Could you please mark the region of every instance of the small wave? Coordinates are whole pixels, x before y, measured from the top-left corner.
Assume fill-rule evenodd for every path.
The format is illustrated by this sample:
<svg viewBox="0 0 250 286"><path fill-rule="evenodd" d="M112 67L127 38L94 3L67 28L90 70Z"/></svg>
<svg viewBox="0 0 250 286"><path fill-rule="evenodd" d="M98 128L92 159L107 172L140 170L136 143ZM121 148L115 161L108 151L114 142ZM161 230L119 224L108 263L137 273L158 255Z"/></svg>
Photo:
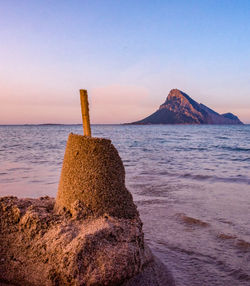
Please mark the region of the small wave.
<svg viewBox="0 0 250 286"><path fill-rule="evenodd" d="M240 239L238 240L236 245L240 248L245 250L248 249L246 250L250 249L250 243L244 240Z"/></svg>
<svg viewBox="0 0 250 286"><path fill-rule="evenodd" d="M210 148L200 147L187 147L181 146L177 146L173 148L173 150L178 152L179 151L186 151L184 152L193 151L199 151L197 152L204 151L208 151L209 149Z"/></svg>
<svg viewBox="0 0 250 286"><path fill-rule="evenodd" d="M51 185L55 184L55 185L59 182L56 181L54 182L48 182L44 184L47 185Z"/></svg>
<svg viewBox="0 0 250 286"><path fill-rule="evenodd" d="M250 157L245 158L241 159L243 158L234 158L230 160L234 161L243 162L250 161Z"/></svg>
<svg viewBox="0 0 250 286"><path fill-rule="evenodd" d="M176 252L183 253L208 264L213 264L219 266L221 270L226 274L224 275L229 275L237 280L244 281L250 281L250 276L244 270L240 268L236 269L232 268L231 265L227 264L225 261L218 259L218 257L213 256L192 250L185 249L178 246L172 245L164 241L157 241L158 244L166 247L171 250Z"/></svg>
<svg viewBox="0 0 250 286"><path fill-rule="evenodd" d="M159 175L168 176L176 176L176 175L167 171L161 171L160 170Z"/></svg>
<svg viewBox="0 0 250 286"><path fill-rule="evenodd" d="M250 185L250 179L245 177L235 177L229 178L221 177L206 175L195 175L188 173L183 174L179 175L179 177L188 178L195 180L203 181L204 180L209 180L215 182L220 182L237 183L243 183L249 185Z"/></svg>
<svg viewBox="0 0 250 286"><path fill-rule="evenodd" d="M218 221L224 223L225 224L232 225L234 224L230 221L226 220L223 218L219 218Z"/></svg>
<svg viewBox="0 0 250 286"><path fill-rule="evenodd" d="M225 146L221 146L218 148L231 151L245 152L249 152L250 150L250 148L237 147Z"/></svg>
<svg viewBox="0 0 250 286"><path fill-rule="evenodd" d="M31 160L30 162L33 164L39 164L37 165L42 164L46 164L49 162L46 160Z"/></svg>
<svg viewBox="0 0 250 286"><path fill-rule="evenodd" d="M230 183L240 183L250 185L250 178L244 177L246 176L239 175L236 177L221 177L210 175L196 174L186 173L182 174L170 172L166 170L162 171L157 172L157 175L164 176L172 177L176 177L181 178L194 180L201 181L221 182ZM149 172L148 170L146 171L141 171L140 175L152 175L152 172ZM162 162L159 163L163 164Z"/></svg>
<svg viewBox="0 0 250 286"><path fill-rule="evenodd" d="M17 168L13 168L7 169L7 171L11 171L10 172L22 170L23 171L29 171L30 169L31 168L23 167L15 167Z"/></svg>
<svg viewBox="0 0 250 286"><path fill-rule="evenodd" d="M13 148L19 147L23 147L24 146L20 143L16 144L10 145L12 144L8 145L3 145L1 146L5 149L1 150L3 149L0 150L3 151L5 150L5 151L10 149Z"/></svg>
<svg viewBox="0 0 250 286"><path fill-rule="evenodd" d="M163 138L154 138L153 140L158 142L161 143L165 143L167 140Z"/></svg>
<svg viewBox="0 0 250 286"><path fill-rule="evenodd" d="M230 139L230 138L223 136L215 136L216 139L221 139L225 140Z"/></svg>
<svg viewBox="0 0 250 286"><path fill-rule="evenodd" d="M44 181L41 180L30 180L31 183L40 183Z"/></svg>
<svg viewBox="0 0 250 286"><path fill-rule="evenodd" d="M153 199L149 198L149 199L146 200L146 199L143 200L141 199L137 201L136 200L136 204L140 206L153 205L158 205L166 202L166 200L164 200L161 198Z"/></svg>
<svg viewBox="0 0 250 286"><path fill-rule="evenodd" d="M245 272L240 268L239 269L233 270L229 273L229 274L234 277L238 280L243 281L250 281L250 277L247 273L243 273Z"/></svg>
<svg viewBox="0 0 250 286"><path fill-rule="evenodd" d="M213 176L205 175L193 175L189 173L185 173L185 174L179 176L181 177L190 178L198 180L206 180L214 178Z"/></svg>
<svg viewBox="0 0 250 286"><path fill-rule="evenodd" d="M176 216L181 219L181 221L185 223L186 224L191 225L195 225L203 227L206 227L210 225L210 224L201 220L191 217L188 216L182 213L177 213Z"/></svg>
<svg viewBox="0 0 250 286"><path fill-rule="evenodd" d="M208 151L209 149L208 148L200 147L190 147L183 149L186 151L197 151L195 150L202 151Z"/></svg>
<svg viewBox="0 0 250 286"><path fill-rule="evenodd" d="M6 171L8 171L12 172L13 171L23 170L22 169L21 167L16 167L18 168L11 168Z"/></svg>
<svg viewBox="0 0 250 286"><path fill-rule="evenodd" d="M244 240L239 238L236 235L228 234L221 233L217 235L217 239L218 238L222 240L234 240L234 244L236 247L246 251L246 250L250 250L250 242L248 242Z"/></svg>
<svg viewBox="0 0 250 286"><path fill-rule="evenodd" d="M234 235L221 233L222 234L218 234L217 237L218 238L222 240L228 240L238 238Z"/></svg>

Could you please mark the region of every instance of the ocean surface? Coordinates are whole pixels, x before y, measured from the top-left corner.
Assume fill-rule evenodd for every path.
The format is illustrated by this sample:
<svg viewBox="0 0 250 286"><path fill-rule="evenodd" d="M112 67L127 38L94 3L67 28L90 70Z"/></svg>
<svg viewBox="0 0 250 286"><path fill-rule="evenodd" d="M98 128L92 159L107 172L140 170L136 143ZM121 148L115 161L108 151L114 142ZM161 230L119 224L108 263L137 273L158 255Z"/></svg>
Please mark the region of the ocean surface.
<svg viewBox="0 0 250 286"><path fill-rule="evenodd" d="M134 200L138 207L144 226L145 239L153 251L168 267L174 275L177 286L222 286L250 285L250 125L238 126L226 126L204 125L200 126L180 125L131 126L111 125L96 125L92 127L93 136L110 138L118 150L126 168L126 185L133 195ZM67 138L70 132L82 134L82 125L43 125L41 126L0 126L0 196L12 195L22 197L56 196L57 189Z"/></svg>

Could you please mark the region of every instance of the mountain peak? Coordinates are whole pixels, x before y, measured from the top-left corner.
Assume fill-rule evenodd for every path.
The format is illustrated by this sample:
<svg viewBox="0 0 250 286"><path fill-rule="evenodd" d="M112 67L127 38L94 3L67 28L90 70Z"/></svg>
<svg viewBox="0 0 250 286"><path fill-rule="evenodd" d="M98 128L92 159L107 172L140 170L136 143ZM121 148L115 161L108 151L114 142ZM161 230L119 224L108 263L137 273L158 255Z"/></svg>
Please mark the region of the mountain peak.
<svg viewBox="0 0 250 286"><path fill-rule="evenodd" d="M174 88L176 89L171 89L168 95L169 98L174 97L182 97L183 96L183 92L181 90Z"/></svg>
<svg viewBox="0 0 250 286"><path fill-rule="evenodd" d="M171 89L166 99L165 104L168 101L182 99L184 97L184 93L178 89Z"/></svg>
<svg viewBox="0 0 250 286"><path fill-rule="evenodd" d="M182 91L178 89L171 89L165 101L159 108L156 112L142 120L132 123L135 124L243 124L237 117L230 113L221 115L214 111L210 108L202 104L200 104L194 100L188 95Z"/></svg>

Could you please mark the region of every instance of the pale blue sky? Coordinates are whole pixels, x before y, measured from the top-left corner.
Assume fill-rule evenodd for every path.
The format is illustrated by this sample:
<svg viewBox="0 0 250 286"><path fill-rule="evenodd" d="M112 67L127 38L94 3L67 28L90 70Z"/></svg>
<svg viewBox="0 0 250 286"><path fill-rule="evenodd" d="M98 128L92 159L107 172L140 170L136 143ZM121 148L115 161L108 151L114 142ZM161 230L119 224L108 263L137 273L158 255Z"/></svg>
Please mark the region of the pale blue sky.
<svg viewBox="0 0 250 286"><path fill-rule="evenodd" d="M184 91L197 101L205 104L221 113L230 111L236 114L246 123L250 123L250 1L237 0L213 1L198 0L194 1L121 1L117 0L111 1L71 1L55 0L9 1L0 0L0 123L75 123L81 121L78 90L82 88L88 89L91 105L91 119L93 123L118 123L138 120L154 111L165 99L171 88L178 88Z"/></svg>

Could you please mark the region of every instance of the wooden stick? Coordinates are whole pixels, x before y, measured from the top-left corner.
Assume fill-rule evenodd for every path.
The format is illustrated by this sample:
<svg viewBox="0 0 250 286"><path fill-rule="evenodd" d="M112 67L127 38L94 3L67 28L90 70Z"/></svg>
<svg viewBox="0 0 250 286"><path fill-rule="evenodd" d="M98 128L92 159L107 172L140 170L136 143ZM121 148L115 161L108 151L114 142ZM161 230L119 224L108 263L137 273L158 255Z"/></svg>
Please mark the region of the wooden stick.
<svg viewBox="0 0 250 286"><path fill-rule="evenodd" d="M80 89L80 94L81 106L82 118L84 134L86 136L91 137L90 119L89 114L89 110L88 97L87 90Z"/></svg>

